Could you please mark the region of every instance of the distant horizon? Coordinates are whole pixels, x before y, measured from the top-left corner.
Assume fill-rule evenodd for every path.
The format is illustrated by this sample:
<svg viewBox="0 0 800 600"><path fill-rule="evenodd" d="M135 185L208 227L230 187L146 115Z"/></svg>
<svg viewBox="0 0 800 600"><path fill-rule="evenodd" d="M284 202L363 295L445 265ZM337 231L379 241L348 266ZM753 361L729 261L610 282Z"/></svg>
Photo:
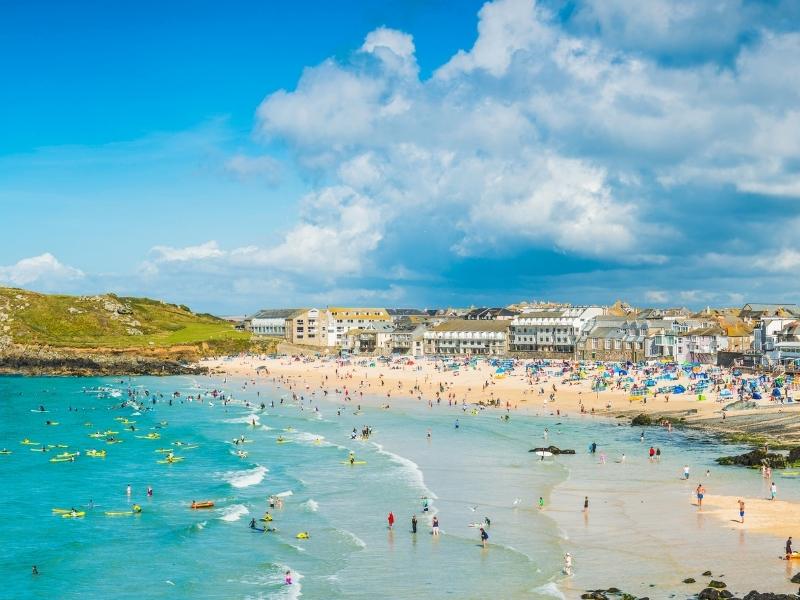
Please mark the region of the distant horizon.
<svg viewBox="0 0 800 600"><path fill-rule="evenodd" d="M46 292L157 297L215 314L234 314L246 307L333 304L398 306L505 305L531 295L608 305L622 297L635 306L738 306L753 296L800 302L800 240L791 234L800 224L800 4L792 2L571 0L482 0L335 4L304 0L284 6L245 0L170 5L147 0L136 4L24 3L4 7L0 52L15 59L7 64L1 114L0 185L4 242L0 247L0 283Z"/></svg>

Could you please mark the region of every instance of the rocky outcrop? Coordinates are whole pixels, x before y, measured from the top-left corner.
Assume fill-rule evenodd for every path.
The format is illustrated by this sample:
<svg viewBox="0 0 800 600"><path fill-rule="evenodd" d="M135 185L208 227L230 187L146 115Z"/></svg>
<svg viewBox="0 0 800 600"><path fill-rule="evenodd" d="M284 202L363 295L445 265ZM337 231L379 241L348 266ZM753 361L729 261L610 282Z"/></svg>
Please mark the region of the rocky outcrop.
<svg viewBox="0 0 800 600"><path fill-rule="evenodd" d="M653 424L653 421L650 415L642 413L632 419L631 424L633 426L649 426Z"/></svg>
<svg viewBox="0 0 800 600"><path fill-rule="evenodd" d="M206 367L198 368L173 357L145 356L128 352L102 352L80 351L44 348L33 348L11 347L0 352L0 374L84 376L115 375L164 375L201 374L207 371Z"/></svg>
<svg viewBox="0 0 800 600"><path fill-rule="evenodd" d="M760 593L756 591L751 591L743 597L743 600L796 600L800 599L800 596L793 594Z"/></svg>
<svg viewBox="0 0 800 600"><path fill-rule="evenodd" d="M763 449L759 448L743 454L735 456L721 457L715 460L719 465L735 465L751 467L759 467L763 465L773 468L784 468L788 465L786 456L776 453L771 453Z"/></svg>

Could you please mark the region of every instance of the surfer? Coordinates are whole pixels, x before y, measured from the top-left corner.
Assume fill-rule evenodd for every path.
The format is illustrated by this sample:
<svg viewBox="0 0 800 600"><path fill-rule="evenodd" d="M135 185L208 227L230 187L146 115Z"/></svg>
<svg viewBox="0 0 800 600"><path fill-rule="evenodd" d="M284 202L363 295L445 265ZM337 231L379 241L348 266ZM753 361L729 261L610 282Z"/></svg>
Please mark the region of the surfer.
<svg viewBox="0 0 800 600"><path fill-rule="evenodd" d="M39 575L39 573L38 569L36 565L33 565L32 568L32 575Z"/></svg>
<svg viewBox="0 0 800 600"><path fill-rule="evenodd" d="M249 527L252 529L256 529L256 522L255 518L252 518L250 522Z"/></svg>

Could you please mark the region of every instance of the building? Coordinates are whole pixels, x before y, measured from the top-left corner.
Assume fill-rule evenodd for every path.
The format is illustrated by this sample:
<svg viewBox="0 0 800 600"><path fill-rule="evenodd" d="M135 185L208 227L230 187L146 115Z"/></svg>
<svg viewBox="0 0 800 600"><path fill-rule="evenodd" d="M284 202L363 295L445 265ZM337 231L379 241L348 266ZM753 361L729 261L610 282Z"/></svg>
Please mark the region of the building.
<svg viewBox="0 0 800 600"><path fill-rule="evenodd" d="M678 334L676 347L675 358L676 362L696 362L706 364L717 364L717 352L729 350L727 332L718 323L710 326L691 330Z"/></svg>
<svg viewBox="0 0 800 600"><path fill-rule="evenodd" d="M796 373L800 364L800 321L796 320L788 323L775 336L776 340L772 345L771 350L765 352L764 361L767 365L782 365Z"/></svg>
<svg viewBox="0 0 800 600"><path fill-rule="evenodd" d="M290 343L328 348L341 348L345 350L348 346L347 333L352 329L361 329L372 323L382 323L391 324L391 318L386 310L381 308L350 308L330 307L325 309L314 308L297 310L289 315L285 321L285 337Z"/></svg>
<svg viewBox="0 0 800 600"><path fill-rule="evenodd" d="M434 326L424 333L424 354L429 355L506 355L508 348L508 332L509 322L502 320L478 320L452 319Z"/></svg>
<svg viewBox="0 0 800 600"><path fill-rule="evenodd" d="M409 322L405 322L397 325L392 333L391 338L391 353L415 356L423 356L425 353L424 338L424 334L427 330L427 325L423 323L417 324Z"/></svg>
<svg viewBox="0 0 800 600"><path fill-rule="evenodd" d="M328 347L328 341L327 333L328 325L328 316L325 310L314 308L307 309L299 309L289 314L285 319L285 338L289 343L301 345Z"/></svg>
<svg viewBox="0 0 800 600"><path fill-rule="evenodd" d="M536 353L550 356L565 355L573 356L576 349L576 341L585 327L597 317L603 315L604 309L598 306L578 306L574 307L563 307L541 308L518 315L510 322L510 351L517 352Z"/></svg>
<svg viewBox="0 0 800 600"><path fill-rule="evenodd" d="M395 329L394 325L390 322L371 322L361 327L349 329L346 334L346 341L341 348L355 355L387 355L391 353L392 343L392 335Z"/></svg>
<svg viewBox="0 0 800 600"><path fill-rule="evenodd" d="M752 347L755 352L763 354L774 350L776 343L780 341L780 336L784 328L795 321L797 317L786 314L782 316L762 316L753 331L753 342Z"/></svg>
<svg viewBox="0 0 800 600"><path fill-rule="evenodd" d="M743 306L739 313L739 317L749 323L754 323L765 317L796 317L800 316L800 307L794 304L777 304L755 303L748 303Z"/></svg>
<svg viewBox="0 0 800 600"><path fill-rule="evenodd" d="M259 311L251 316L244 318L244 329L251 332L256 335L260 335L280 337L285 337L286 329L286 319L298 309L269 309Z"/></svg>

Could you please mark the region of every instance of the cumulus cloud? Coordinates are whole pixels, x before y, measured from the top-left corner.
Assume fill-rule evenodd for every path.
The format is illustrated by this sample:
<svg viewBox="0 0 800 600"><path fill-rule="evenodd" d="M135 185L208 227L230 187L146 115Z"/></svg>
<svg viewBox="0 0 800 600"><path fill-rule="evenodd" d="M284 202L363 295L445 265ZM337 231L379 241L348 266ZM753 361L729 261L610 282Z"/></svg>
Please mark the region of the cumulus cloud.
<svg viewBox="0 0 800 600"><path fill-rule="evenodd" d="M52 289L67 282L83 279L85 275L81 270L61 263L56 257L49 253L45 253L38 256L21 259L17 263L7 266L0 266L0 283L16 286L27 286L34 285L41 288Z"/></svg>
<svg viewBox="0 0 800 600"><path fill-rule="evenodd" d="M259 156L250 156L242 154L236 154L228 159L225 163L225 169L229 172L243 178L256 177L261 177L272 183L279 182L282 171L280 162L270 156L265 155Z"/></svg>

